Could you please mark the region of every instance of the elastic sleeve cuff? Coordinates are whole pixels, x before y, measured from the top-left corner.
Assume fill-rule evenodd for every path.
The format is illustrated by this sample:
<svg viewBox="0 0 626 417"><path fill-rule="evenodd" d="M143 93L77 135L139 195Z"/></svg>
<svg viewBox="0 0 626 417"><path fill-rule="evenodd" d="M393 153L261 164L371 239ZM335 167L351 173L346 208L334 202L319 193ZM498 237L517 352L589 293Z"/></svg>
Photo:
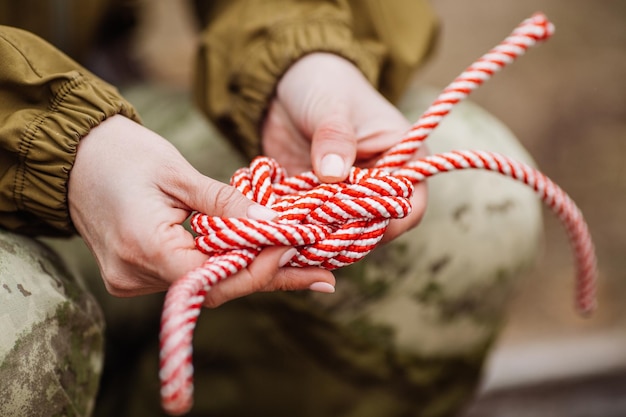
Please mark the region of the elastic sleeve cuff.
<svg viewBox="0 0 626 417"><path fill-rule="evenodd" d="M333 22L326 19L318 21L303 19L272 27L268 35L249 44L247 48L232 65L233 71L228 83L213 82L209 79L200 79L198 85L206 86L197 90L200 95L207 94L214 97L199 97L200 105L203 109L211 108L209 116L247 158L252 158L260 153L260 130L269 102L274 95L278 81L291 65L303 56L315 52L334 53L354 63L374 86L377 86L385 48L376 42L360 41L354 39L352 30L342 21ZM220 48L217 44L203 45L199 62L209 68L200 68L197 72L199 77L210 78L211 74L226 74L221 68L223 64L217 61L217 57L223 57L226 51L208 53L207 48ZM208 85L212 88L223 84L228 91L209 91Z"/></svg>
<svg viewBox="0 0 626 417"><path fill-rule="evenodd" d="M22 110L26 119L31 120L24 131L21 140L20 158L23 162L18 165L15 177L15 203L22 217L17 228L21 233L52 234L71 234L75 232L69 214L67 198L67 187L70 171L74 163L78 142L92 129L108 117L121 114L139 122L139 117L132 106L121 97L115 88L93 77L74 71L66 74L67 78L50 83L54 96L47 109L36 114L33 109Z"/></svg>

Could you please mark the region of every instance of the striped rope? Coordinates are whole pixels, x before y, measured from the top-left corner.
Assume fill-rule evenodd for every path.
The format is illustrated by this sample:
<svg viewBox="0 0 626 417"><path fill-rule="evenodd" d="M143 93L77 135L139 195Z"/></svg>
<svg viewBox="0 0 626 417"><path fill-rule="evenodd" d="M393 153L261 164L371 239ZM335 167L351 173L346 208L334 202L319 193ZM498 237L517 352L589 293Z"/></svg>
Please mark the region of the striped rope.
<svg viewBox="0 0 626 417"><path fill-rule="evenodd" d="M529 186L555 213L564 225L572 244L577 267L576 304L581 313L590 313L595 307L596 260L592 241L586 224L579 209L564 191L534 168L493 152L475 151L454 151L410 161L422 143L456 104L500 69L511 62L539 41L547 39L553 32L553 25L541 14L536 14L523 22L501 43L468 68L450 84L412 127L404 139L386 153L372 169L352 168L347 181L337 184L324 184L310 171L290 178L274 160L264 157L257 157L249 167L242 168L233 174L231 184L249 198L278 212L279 218L274 222L235 218L221 218L195 212L190 224L197 234L196 247L210 257L203 265L191 271L172 285L167 294L162 315L160 342L160 370L162 405L169 414L179 415L191 410L193 394L192 335L207 292L216 284L248 266L264 247L277 245L297 247L298 252L290 262L289 266L317 266L331 270L359 261L378 244L391 220L404 217L412 210L409 200L415 185L438 173L469 169L480 169L499 173Z"/></svg>

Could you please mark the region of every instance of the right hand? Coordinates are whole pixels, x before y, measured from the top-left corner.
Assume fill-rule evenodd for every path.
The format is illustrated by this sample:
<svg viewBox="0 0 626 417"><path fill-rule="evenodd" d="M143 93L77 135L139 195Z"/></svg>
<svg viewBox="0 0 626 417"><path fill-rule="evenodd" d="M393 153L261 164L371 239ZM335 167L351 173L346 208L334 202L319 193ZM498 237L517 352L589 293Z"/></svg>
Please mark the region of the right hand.
<svg viewBox="0 0 626 417"><path fill-rule="evenodd" d="M328 53L313 53L303 57L291 66L279 82L276 95L269 109L262 131L264 154L276 159L292 176L312 169L323 182L335 183L345 180L351 166L372 167L385 152L398 142L411 126L404 116L372 86L358 68L342 57ZM389 241L417 225L425 213L427 202L427 188L425 183L416 184L411 201L413 210L407 217L391 221L382 241ZM424 157L428 152L424 145L414 158Z"/></svg>

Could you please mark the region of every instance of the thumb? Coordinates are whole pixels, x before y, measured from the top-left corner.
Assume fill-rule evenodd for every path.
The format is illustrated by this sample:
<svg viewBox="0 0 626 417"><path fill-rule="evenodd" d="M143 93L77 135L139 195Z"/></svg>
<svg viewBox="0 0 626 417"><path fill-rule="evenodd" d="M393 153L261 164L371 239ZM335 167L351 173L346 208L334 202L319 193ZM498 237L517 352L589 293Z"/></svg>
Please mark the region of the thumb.
<svg viewBox="0 0 626 417"><path fill-rule="evenodd" d="M277 217L278 213L270 209L247 198L235 188L231 186L200 174L198 180L188 182L189 188L187 192L187 198L185 202L191 209L213 216L226 217L245 217L257 220L271 220Z"/></svg>
<svg viewBox="0 0 626 417"><path fill-rule="evenodd" d="M354 163L356 157L357 145L355 132L350 120L347 106L335 105L331 111L327 111L319 120L314 127L312 136L311 153L312 163L314 171L321 181L333 183L342 181L347 177L351 167Z"/></svg>

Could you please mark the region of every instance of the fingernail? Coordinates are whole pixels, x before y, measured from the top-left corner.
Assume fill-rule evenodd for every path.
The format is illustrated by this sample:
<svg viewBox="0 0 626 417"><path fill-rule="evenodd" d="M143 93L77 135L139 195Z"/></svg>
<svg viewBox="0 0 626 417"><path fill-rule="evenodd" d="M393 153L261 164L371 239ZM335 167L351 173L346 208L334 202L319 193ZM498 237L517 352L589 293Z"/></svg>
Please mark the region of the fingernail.
<svg viewBox="0 0 626 417"><path fill-rule="evenodd" d="M341 177L344 175L345 165L343 159L339 155L335 154L326 154L321 161L320 172L323 176L334 177Z"/></svg>
<svg viewBox="0 0 626 417"><path fill-rule="evenodd" d="M332 285L328 283L324 282L315 282L309 286L309 290L324 293L334 293L336 288Z"/></svg>
<svg viewBox="0 0 626 417"><path fill-rule="evenodd" d="M284 266L294 257L297 252L297 249L293 248L291 248L283 254L279 260L279 267L283 267Z"/></svg>
<svg viewBox="0 0 626 417"><path fill-rule="evenodd" d="M278 213L271 209L259 204L255 204L248 207L247 212L247 218L255 220L265 220L269 221L274 219L278 217Z"/></svg>

